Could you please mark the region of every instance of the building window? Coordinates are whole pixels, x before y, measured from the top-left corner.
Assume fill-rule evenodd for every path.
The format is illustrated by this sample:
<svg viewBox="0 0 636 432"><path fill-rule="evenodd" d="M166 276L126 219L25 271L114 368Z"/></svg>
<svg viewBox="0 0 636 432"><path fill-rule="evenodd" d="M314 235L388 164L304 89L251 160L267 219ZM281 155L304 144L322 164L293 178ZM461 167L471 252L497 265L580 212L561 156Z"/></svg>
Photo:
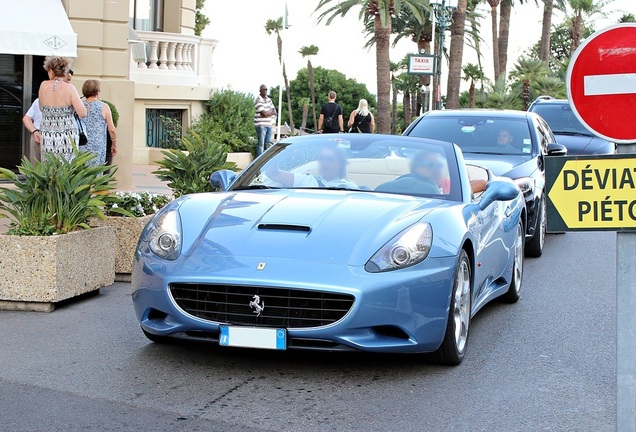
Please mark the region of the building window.
<svg viewBox="0 0 636 432"><path fill-rule="evenodd" d="M179 146L182 137L184 113L187 110L179 109L146 109L146 129L147 133L146 144L148 147L163 148L174 148Z"/></svg>
<svg viewBox="0 0 636 432"><path fill-rule="evenodd" d="M163 20L164 0L130 0L129 21L133 29L143 31L163 31Z"/></svg>

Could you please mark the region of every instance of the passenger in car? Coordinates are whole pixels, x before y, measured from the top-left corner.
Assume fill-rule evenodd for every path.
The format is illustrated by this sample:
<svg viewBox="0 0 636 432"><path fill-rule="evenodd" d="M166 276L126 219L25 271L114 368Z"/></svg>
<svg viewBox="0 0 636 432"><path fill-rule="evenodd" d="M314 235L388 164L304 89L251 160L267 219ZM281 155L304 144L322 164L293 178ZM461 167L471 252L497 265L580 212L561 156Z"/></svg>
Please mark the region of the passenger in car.
<svg viewBox="0 0 636 432"><path fill-rule="evenodd" d="M422 151L415 154L411 163L411 174L420 179L433 183L439 187L441 193L446 194L450 193L450 182L446 174L446 165L439 153Z"/></svg>
<svg viewBox="0 0 636 432"><path fill-rule="evenodd" d="M317 159L319 175L315 176L309 174L293 173L279 169L277 165L268 168L265 173L270 179L280 183L285 187L330 188L335 188L358 189L356 184L346 179L346 174L347 158L345 153L335 145L326 145L321 148Z"/></svg>

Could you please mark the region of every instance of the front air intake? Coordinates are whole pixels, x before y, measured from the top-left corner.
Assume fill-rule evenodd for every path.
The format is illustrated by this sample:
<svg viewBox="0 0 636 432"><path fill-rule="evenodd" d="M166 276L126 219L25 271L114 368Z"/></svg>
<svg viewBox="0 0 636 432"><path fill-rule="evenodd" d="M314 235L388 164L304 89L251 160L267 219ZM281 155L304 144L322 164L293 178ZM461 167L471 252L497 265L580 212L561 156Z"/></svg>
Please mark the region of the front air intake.
<svg viewBox="0 0 636 432"><path fill-rule="evenodd" d="M281 224L259 224L258 227L259 230L283 231L310 232L310 227L301 225Z"/></svg>

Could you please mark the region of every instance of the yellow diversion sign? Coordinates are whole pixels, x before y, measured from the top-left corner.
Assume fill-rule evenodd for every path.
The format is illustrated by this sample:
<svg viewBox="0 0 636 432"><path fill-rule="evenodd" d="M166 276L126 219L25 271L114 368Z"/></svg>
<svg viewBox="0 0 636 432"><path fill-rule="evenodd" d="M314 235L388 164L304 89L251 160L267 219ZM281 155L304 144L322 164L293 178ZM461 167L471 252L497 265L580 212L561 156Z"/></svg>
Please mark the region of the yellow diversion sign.
<svg viewBox="0 0 636 432"><path fill-rule="evenodd" d="M596 157L546 157L546 177L548 196L548 231L586 230L636 230L636 155L609 155Z"/></svg>

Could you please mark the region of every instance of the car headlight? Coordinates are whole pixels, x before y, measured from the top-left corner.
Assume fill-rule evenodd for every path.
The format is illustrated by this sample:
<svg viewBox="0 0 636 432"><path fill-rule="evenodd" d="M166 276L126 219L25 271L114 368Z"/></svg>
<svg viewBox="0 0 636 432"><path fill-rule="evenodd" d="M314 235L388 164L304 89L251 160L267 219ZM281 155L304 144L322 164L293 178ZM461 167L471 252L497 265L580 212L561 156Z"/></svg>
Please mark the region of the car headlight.
<svg viewBox="0 0 636 432"><path fill-rule="evenodd" d="M181 219L177 209L173 209L165 212L154 222L149 235L149 248L159 257L169 260L174 260L179 257L181 250Z"/></svg>
<svg viewBox="0 0 636 432"><path fill-rule="evenodd" d="M375 254L365 265L365 270L375 273L380 272L401 269L414 265L424 260L428 255L430 251L433 239L432 228L429 223L420 222L407 228L394 237L379 250Z"/></svg>
<svg viewBox="0 0 636 432"><path fill-rule="evenodd" d="M514 181L523 193L524 197L532 195L534 191L535 185L535 179L528 177L524 177L520 178L514 179Z"/></svg>

